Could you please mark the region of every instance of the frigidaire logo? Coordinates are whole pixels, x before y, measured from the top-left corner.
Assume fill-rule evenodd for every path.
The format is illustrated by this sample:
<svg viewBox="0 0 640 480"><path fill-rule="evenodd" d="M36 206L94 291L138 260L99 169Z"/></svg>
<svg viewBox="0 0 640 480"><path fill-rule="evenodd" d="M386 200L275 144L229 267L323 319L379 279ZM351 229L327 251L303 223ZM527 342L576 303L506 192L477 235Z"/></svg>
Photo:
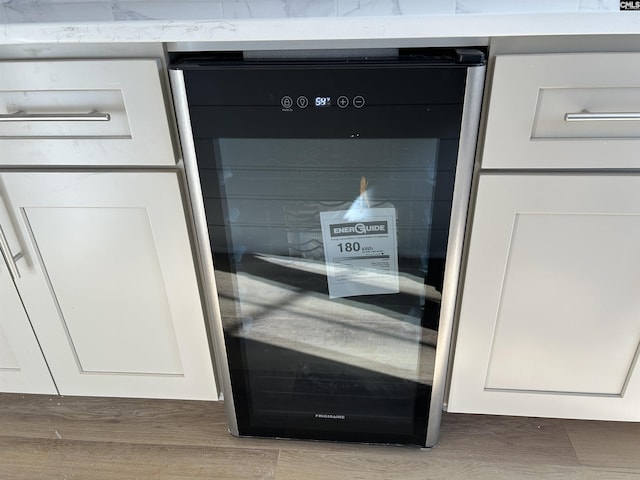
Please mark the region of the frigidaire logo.
<svg viewBox="0 0 640 480"><path fill-rule="evenodd" d="M330 414L316 413L314 418L325 419L330 419L345 420L346 416L345 415L337 414Z"/></svg>
<svg viewBox="0 0 640 480"><path fill-rule="evenodd" d="M374 222L360 222L354 223L332 224L331 227L331 237L335 237L359 235L386 234L388 233L388 221L376 221Z"/></svg>
<svg viewBox="0 0 640 480"><path fill-rule="evenodd" d="M640 1L627 1L621 0L620 3L620 10L640 10Z"/></svg>

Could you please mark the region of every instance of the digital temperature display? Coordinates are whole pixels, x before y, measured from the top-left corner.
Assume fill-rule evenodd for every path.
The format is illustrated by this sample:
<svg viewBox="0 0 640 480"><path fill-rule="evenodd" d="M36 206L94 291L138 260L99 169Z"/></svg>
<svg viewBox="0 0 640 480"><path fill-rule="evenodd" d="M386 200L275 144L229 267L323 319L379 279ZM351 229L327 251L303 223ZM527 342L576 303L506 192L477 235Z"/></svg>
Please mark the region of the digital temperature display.
<svg viewBox="0 0 640 480"><path fill-rule="evenodd" d="M315 106L318 107L323 107L330 106L331 104L331 97L325 96L320 96L315 98Z"/></svg>

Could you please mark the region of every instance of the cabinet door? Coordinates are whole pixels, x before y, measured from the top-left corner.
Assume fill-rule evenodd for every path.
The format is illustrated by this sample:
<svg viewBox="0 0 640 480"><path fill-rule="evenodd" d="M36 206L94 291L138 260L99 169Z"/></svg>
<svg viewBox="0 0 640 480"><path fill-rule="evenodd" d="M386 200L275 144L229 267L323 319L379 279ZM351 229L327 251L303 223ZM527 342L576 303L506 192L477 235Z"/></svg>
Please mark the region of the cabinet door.
<svg viewBox="0 0 640 480"><path fill-rule="evenodd" d="M1 189L9 216L3 222L12 251L24 254L17 264L20 274L16 284L61 394L208 399L217 399L208 343L176 172L118 173L1 173Z"/></svg>
<svg viewBox="0 0 640 480"><path fill-rule="evenodd" d="M640 175L495 175L485 174L480 177L463 292L449 401L449 411L610 420L640 420L640 368L637 364L640 337Z"/></svg>
<svg viewBox="0 0 640 480"><path fill-rule="evenodd" d="M0 256L0 392L56 394L57 392L35 336L8 271Z"/></svg>

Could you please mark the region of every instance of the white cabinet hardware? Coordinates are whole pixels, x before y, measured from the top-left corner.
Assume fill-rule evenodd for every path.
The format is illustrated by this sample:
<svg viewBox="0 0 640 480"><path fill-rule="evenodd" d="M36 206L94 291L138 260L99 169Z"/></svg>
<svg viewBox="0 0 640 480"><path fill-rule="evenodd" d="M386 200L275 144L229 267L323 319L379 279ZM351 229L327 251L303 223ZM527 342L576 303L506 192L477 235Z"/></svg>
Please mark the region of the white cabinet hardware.
<svg viewBox="0 0 640 480"><path fill-rule="evenodd" d="M640 112L591 112L584 110L577 113L569 113L565 114L565 121L569 122L590 121L635 121L640 120Z"/></svg>
<svg viewBox="0 0 640 480"><path fill-rule="evenodd" d="M110 121L111 117L108 113L91 112L84 114L68 114L64 113L52 114L45 114L27 113L23 111L19 111L9 114L0 114L0 122L39 122L78 121Z"/></svg>

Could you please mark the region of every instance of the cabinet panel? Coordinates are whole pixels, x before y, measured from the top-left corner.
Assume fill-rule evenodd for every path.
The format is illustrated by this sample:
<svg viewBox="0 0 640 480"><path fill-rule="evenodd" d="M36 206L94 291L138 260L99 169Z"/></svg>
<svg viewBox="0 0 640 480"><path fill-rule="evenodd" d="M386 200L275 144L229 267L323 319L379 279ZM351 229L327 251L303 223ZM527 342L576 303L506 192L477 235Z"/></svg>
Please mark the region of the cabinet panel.
<svg viewBox="0 0 640 480"><path fill-rule="evenodd" d="M35 336L14 285L0 254L0 392L56 394L57 392Z"/></svg>
<svg viewBox="0 0 640 480"><path fill-rule="evenodd" d="M640 256L637 251L640 240L640 215L519 212L514 216L487 375L485 389L524 390L544 392L622 395L640 340L640 327L635 320L640 307L640 298L637 294L640 278Z"/></svg>
<svg viewBox="0 0 640 480"><path fill-rule="evenodd" d="M458 339L454 358L449 411L622 420L640 420L640 369L636 368L640 338L640 323L636 320L640 307L640 252L640 177L636 175L482 175L480 179L461 307Z"/></svg>
<svg viewBox="0 0 640 480"><path fill-rule="evenodd" d="M0 175L11 228L6 236L14 252L21 251L24 257L17 262L21 276L16 282L61 394L217 399L210 355L177 176L175 172L79 173L42 172L38 173L8 172Z"/></svg>
<svg viewBox="0 0 640 480"><path fill-rule="evenodd" d="M125 373L183 375L165 284L160 267L157 246L147 208L116 208L104 207L45 208L29 207L23 210L27 222L44 271L53 291L60 310L62 324L69 338L69 344L83 373ZM149 338L153 338L153 347L145 346Z"/></svg>
<svg viewBox="0 0 640 480"><path fill-rule="evenodd" d="M0 62L0 143L3 153L0 165L173 165L176 163L157 60L151 59L104 60L17 61Z"/></svg>
<svg viewBox="0 0 640 480"><path fill-rule="evenodd" d="M19 364L16 358L12 347L3 329L0 327L0 371L8 371L15 370L19 369ZM25 318L23 315L23 319Z"/></svg>
<svg viewBox="0 0 640 480"><path fill-rule="evenodd" d="M640 53L592 53L586 54L508 55L496 57L489 105L482 163L482 168L548 169L599 168L640 168L640 158L637 154L640 140Z"/></svg>

